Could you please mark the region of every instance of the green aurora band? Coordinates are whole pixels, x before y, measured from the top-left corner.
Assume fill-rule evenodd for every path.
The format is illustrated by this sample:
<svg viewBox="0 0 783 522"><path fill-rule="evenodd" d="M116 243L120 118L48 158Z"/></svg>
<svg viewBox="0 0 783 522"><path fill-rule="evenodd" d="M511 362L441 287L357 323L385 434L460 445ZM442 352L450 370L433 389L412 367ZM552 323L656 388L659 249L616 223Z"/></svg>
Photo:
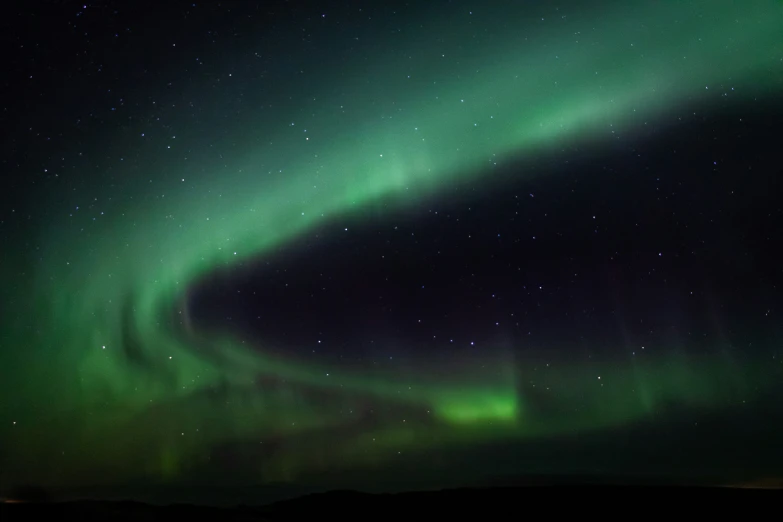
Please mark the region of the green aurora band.
<svg viewBox="0 0 783 522"><path fill-rule="evenodd" d="M14 347L0 373L4 440L16 441L3 451L9 469L28 469L30 477L48 484L88 482L99 473L106 482L137 476L174 480L207 463L211 447L229 441L263 442L264 438L292 441L258 467L257 481L293 480L309 471L385 462L399 453L479 440L520 439L609 428L637 421L670 404L716 408L751 397L779 377L761 364L744 365L742 375L729 356L647 355L643 366L634 360L595 362L595 372L566 360L534 375L531 361L515 360L498 346L481 375L462 360L444 372L433 365L415 373L392 369L350 373L279 355L284 347L250 346L228 332L198 332L189 325L187 290L214 271L257 259L328 223L350 223L368 212L385 212L429 198L451 183L478 178L492 183L493 164L580 139L614 140L695 101L716 100L728 90L737 99L779 89L783 54L783 9L778 1L621 2L601 12L587 8L545 23L521 17L471 46L439 49L430 42L412 40L379 50L377 64L346 63L340 76L310 88L299 107L286 100L258 112L258 126L234 129L231 155L217 158L207 145L172 159L179 142L198 141L198 130L183 122L171 149L159 146L136 167L115 167L93 194L46 194L61 214L41 228L31 260L21 255L2 286L12 308L4 317L2 345ZM369 400L378 407L375 427L351 432L347 411ZM461 15L432 21L433 34L462 35L475 33ZM543 405L521 385L533 379L562 391ZM121 150L130 136L117 133L104 156ZM325 434L321 444L295 442L312 432ZM181 99L206 88L196 82Z"/></svg>

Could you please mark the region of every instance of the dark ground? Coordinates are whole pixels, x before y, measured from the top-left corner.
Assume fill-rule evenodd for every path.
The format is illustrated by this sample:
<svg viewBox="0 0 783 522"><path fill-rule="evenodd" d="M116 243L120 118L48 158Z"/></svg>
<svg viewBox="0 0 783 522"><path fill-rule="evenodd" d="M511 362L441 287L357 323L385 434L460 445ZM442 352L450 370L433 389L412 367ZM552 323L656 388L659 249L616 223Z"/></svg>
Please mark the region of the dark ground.
<svg viewBox="0 0 783 522"><path fill-rule="evenodd" d="M180 520L309 520L313 519L358 520L401 518L414 520L435 517L440 520L477 518L487 520L523 517L527 514L596 515L630 515L634 513L647 517L654 513L669 514L675 509L682 515L697 512L702 520L714 513L727 518L731 516L751 516L764 510L764 503L772 504L781 498L778 490L762 487L713 488L693 487L639 486L563 485L518 488L466 489L374 495L348 491L339 491L308 496L261 507L239 507L231 509L179 504L159 506L134 502L90 502L7 504L0 506L0 520Z"/></svg>

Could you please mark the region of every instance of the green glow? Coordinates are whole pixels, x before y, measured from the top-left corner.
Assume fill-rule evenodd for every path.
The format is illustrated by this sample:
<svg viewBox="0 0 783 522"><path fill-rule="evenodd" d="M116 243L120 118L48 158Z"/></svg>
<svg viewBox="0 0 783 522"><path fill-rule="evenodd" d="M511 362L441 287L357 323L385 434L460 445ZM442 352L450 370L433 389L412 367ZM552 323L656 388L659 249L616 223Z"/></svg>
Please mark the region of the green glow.
<svg viewBox="0 0 783 522"><path fill-rule="evenodd" d="M348 227L364 213L418 202L463 179L493 182L493 163L577 139L614 140L697 100L718 98L730 85L739 98L779 87L783 13L779 2L618 3L608 11L575 13L556 27L506 27L501 49L489 43L458 61L440 61L434 48L397 45L385 61L367 69L365 62L346 65L343 83L313 88L319 109L260 111L257 128L235 130L244 137L220 160L206 147L188 152L188 161L172 160L168 150L149 151L142 169L171 171L173 175L115 190L107 184L92 195L70 194L39 238L36 265L7 275L4 285L15 307L4 326L3 342L25 352L0 370L0 395L11 398L3 409L5 440L30 441L35 427L46 426L57 437L37 437L27 453L10 455L17 470L31 454L67 464L35 472L54 483L78 477L86 481L98 471L111 478L140 475L175 478L203 460L211 444L333 429L351 423L342 413L367 397L431 419L402 428L398 414L378 412L378 430L349 437L330 451L352 462L381 462L398 448L419 449L469 438L530 437L615 426L643 418L669 404L720 407L763 388L773 378L761 365L738 379L730 363L717 358L695 361L672 355L648 355L644 367L634 361L602 363L590 374L565 362L547 375L547 385L558 390L549 401L533 392L526 362L490 362L495 375L446 383L435 377L403 377L399 372L351 373L272 356L265 345L250 348L229 334L197 335L189 325L187 290L215 270L262 256L297 240L318 225L338 222ZM295 448L259 474L259 480L293 479L312 468L340 464L324 454ZM256 384L263 376L276 376L287 384L271 389ZM219 401L208 395L216 387L226 391ZM301 134L299 120L307 120L308 141ZM432 54L409 65L408 55ZM464 22L452 21L454 30L465 29ZM91 211L83 201L98 198ZM32 285L18 275L32 273Z"/></svg>
<svg viewBox="0 0 783 522"><path fill-rule="evenodd" d="M450 399L438 408L438 414L450 422L459 423L469 423L490 420L512 421L518 419L518 411L517 398L513 392L507 392L503 395L473 395L463 398L453 394Z"/></svg>

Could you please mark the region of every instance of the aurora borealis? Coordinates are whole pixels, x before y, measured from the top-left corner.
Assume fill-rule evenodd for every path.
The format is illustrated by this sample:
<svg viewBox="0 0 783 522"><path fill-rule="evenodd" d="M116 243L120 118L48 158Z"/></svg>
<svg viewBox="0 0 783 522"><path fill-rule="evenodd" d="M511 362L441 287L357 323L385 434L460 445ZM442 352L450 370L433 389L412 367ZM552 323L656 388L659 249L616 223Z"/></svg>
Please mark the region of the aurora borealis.
<svg viewBox="0 0 783 522"><path fill-rule="evenodd" d="M530 316L555 317L542 333L515 316L497 327L503 333L477 341L486 309L457 312L458 289L420 309L422 323L454 324L461 334L425 333L445 345L426 348L412 340L419 323L372 328L372 336L359 340L361 305L344 310L351 287L370 288L372 275L430 264L412 242L387 259L370 243L382 233L428 238L423 217L439 207L461 217L440 224L439 236L478 243L432 242L452 260L435 286L446 290L452 275L505 238L494 216L477 222L470 209L492 209L481 199L514 193L523 215L550 196L564 198L579 171L561 170L665 135L687 115L707 115L774 98L783 86L783 6L779 1L695 1L680 2L510 2L340 5L314 8L226 2L222 6L176 2L145 19L102 4L71 4L45 16L53 29L34 34L73 60L55 67L56 57L19 59L11 85L26 95L5 126L21 133L5 146L9 181L2 208L2 316L0 344L0 484L32 482L54 487L135 482L174 484L228 475L245 484L298 483L333 472L382 473L402 457L421 461L473 447L531 444L567 436L600 434L691 413L715 414L780 393L781 372L779 270L744 305L769 323L751 351L728 349L744 331L702 340L667 334L646 346L631 330L659 312L675 314L671 304L628 291L609 329L627 337L627 346L603 345L606 335L563 341L577 320L540 297L511 296L523 286L502 279L484 294L531 302ZM230 327L214 287L286 276L290 288L325 269L321 265L346 269L331 314L308 315L299 299L257 295L263 309L244 314L275 317L276 331L292 330L287 336ZM578 235L566 201L545 211L560 227L519 221L512 262L540 255L533 243ZM613 195L624 182L591 191L628 205L587 216L587 238L642 216L643 201ZM685 257L689 233L666 229L673 213L680 217L689 206L678 202L677 212L650 217L667 246L682 244L683 254L651 244L650 264ZM741 147L722 146L727 164L754 163L756 170L735 174L758 189L770 172ZM572 278L598 279L591 269L547 272L543 262L538 276L559 289ZM657 168L692 183L708 175L663 159ZM746 194L764 216L781 215L764 197ZM345 323L343 339L318 334L323 323ZM559 464L529 469L519 463L513 472L569 472ZM655 177L641 166L624 174L647 182ZM692 274L707 273L715 258L704 256ZM715 236L729 242L742 217ZM762 264L766 245L753 245L754 262ZM456 307L447 321L435 307ZM693 289L666 281L685 297ZM41 18L28 7L19 20ZM693 207L707 214L707 195ZM20 53L39 53L28 41Z"/></svg>

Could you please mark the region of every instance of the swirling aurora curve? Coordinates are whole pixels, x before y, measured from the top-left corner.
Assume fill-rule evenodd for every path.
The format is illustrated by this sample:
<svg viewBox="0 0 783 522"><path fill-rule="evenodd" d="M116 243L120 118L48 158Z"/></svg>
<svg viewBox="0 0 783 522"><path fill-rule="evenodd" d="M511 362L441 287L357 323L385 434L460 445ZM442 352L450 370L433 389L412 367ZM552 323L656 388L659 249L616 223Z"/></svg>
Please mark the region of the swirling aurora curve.
<svg viewBox="0 0 783 522"><path fill-rule="evenodd" d="M750 396L772 378L760 368L739 377L730 359L662 356L641 368L632 362L607 364L602 372L613 376L611 389L596 390L594 379L565 363L557 377L580 399L580 412L543 417L531 412L517 382L520 361L489 361L491 368L483 377L470 373L450 381L421 375L347 373L271 354L262 346L250 348L229 333L203 336L188 325L187 290L212 271L255 259L334 219L353 220L380 201L387 205L415 204L458 179L492 180L488 164L587 136L610 140L612 131L629 132L709 93L709 86L734 87L737 94L779 87L782 50L780 2L717 2L617 5L599 14L586 11L555 29L506 30L498 43L443 66L434 50L411 47L389 53L383 66L350 65L343 84L319 94L320 111L307 122L310 138L306 142L284 122L301 119L300 112L265 114L264 130L278 124L287 130L247 137L233 158L217 162L193 152L200 169L176 168L177 183L140 183L106 205L106 215L93 222L81 215L43 229L31 287L7 281L14 309L4 342L28 346L24 356L1 370L3 397L18 397L4 412L18 421L13 436L19 441L35 439L31 453L65 463L44 474L51 483L102 473L114 478L137 475L175 478L208 458L210 447L228 440L258 440L333 429L350 422L338 412L367 398L432 415L405 425L382 417L376 427L348 437L334 447L282 452L258 470L258 481L293 479L301 472L349 463L381 462L399 449L418 449L476 439L531 437L610 427L640 419L668 402L718 407L740 396ZM147 169L169 168L164 151L144 161ZM50 436L36 437L25 428L33 420L50 428ZM586 27L583 45L574 45L576 27ZM17 466L31 455L22 451L10 458ZM258 384L266 377L276 378L276 385ZM667 33L676 17L678 30Z"/></svg>

